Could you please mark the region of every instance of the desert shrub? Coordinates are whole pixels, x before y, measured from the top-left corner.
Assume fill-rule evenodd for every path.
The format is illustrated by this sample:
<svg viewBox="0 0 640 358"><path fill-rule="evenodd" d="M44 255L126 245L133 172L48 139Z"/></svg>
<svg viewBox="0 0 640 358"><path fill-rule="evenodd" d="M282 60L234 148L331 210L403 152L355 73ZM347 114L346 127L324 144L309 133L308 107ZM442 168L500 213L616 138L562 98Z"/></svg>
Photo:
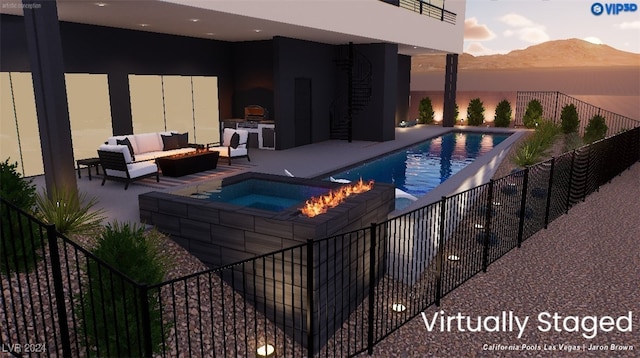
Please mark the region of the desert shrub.
<svg viewBox="0 0 640 358"><path fill-rule="evenodd" d="M580 147L583 145L583 141L579 134L575 132L567 134L564 135L564 143L563 150L564 152L568 152Z"/></svg>
<svg viewBox="0 0 640 358"><path fill-rule="evenodd" d="M523 123L526 128L535 128L537 124L538 124L542 117L543 112L543 108L541 104L537 99L532 99L528 104L523 117Z"/></svg>
<svg viewBox="0 0 640 358"><path fill-rule="evenodd" d="M96 348L91 353L97 356L143 356L142 323L142 305L138 288L117 274L113 273L97 260L89 259L85 269L87 282L79 299L79 306L76 311L83 321L81 332L91 346ZM165 275L164 263L165 259L162 255L157 235L145 235L143 225L120 224L116 222L107 225L92 252L97 257L135 282L151 285L161 282ZM157 290L152 290L148 292L149 316L153 349L157 354L161 349L161 342L165 340L167 331L163 331L161 309Z"/></svg>
<svg viewBox="0 0 640 358"><path fill-rule="evenodd" d="M595 115L590 119L588 124L585 129L584 140L585 143L589 144L601 139L605 138L608 128L605 122L605 118L600 115Z"/></svg>
<svg viewBox="0 0 640 358"><path fill-rule="evenodd" d="M550 120L540 120L536 129L533 136L533 140L538 142L543 151L549 148L554 142L561 131L561 128Z"/></svg>
<svg viewBox="0 0 640 358"><path fill-rule="evenodd" d="M419 107L419 123L424 124L430 124L434 122L434 112L431 99L429 97L425 97L420 100Z"/></svg>
<svg viewBox="0 0 640 358"><path fill-rule="evenodd" d="M539 158L542 154L544 150L541 147L539 142L530 140L525 142L518 148L514 157L513 156L513 161L517 166L523 167L530 166L537 163Z"/></svg>
<svg viewBox="0 0 640 358"><path fill-rule="evenodd" d="M494 125L497 127L509 127L512 115L512 109L510 104L508 100L504 99L496 106L494 121Z"/></svg>
<svg viewBox="0 0 640 358"><path fill-rule="evenodd" d="M0 163L0 197L12 204L28 212L31 212L35 204L36 196L36 189L31 180L27 180L16 170L18 165L17 162L10 164L8 158L4 162Z"/></svg>
<svg viewBox="0 0 640 358"><path fill-rule="evenodd" d="M41 236L38 230L38 226L26 217L3 203L0 209L1 224L0 247L0 271L4 272L19 271L29 272L36 265L39 259L38 248L42 246ZM0 197L28 213L32 212L36 196L36 189L31 180L25 180L17 170L17 163L9 164L9 158L0 164Z"/></svg>
<svg viewBox="0 0 640 358"><path fill-rule="evenodd" d="M572 104L568 104L563 107L561 113L561 123L562 131L566 134L577 132L579 125L579 118L576 107Z"/></svg>
<svg viewBox="0 0 640 358"><path fill-rule="evenodd" d="M481 125L484 121L485 117L484 118L484 113L485 109L483 103L479 98L476 98L471 100L468 106L467 111L467 116L468 124L472 126L477 126Z"/></svg>
<svg viewBox="0 0 640 358"><path fill-rule="evenodd" d="M77 191L59 190L53 192L50 199L44 191L36 197L37 211L37 216L43 221L56 226L57 231L65 235L74 234L88 234L95 233L101 226L104 219L104 210L94 210L94 206L98 203L96 198L87 199L86 193L78 193Z"/></svg>
<svg viewBox="0 0 640 358"><path fill-rule="evenodd" d="M560 127L554 123L548 120L541 120L536 128L534 134L521 145L516 151L513 161L517 166L524 167L529 166L537 163L542 155L544 155L546 150L552 146L561 131Z"/></svg>

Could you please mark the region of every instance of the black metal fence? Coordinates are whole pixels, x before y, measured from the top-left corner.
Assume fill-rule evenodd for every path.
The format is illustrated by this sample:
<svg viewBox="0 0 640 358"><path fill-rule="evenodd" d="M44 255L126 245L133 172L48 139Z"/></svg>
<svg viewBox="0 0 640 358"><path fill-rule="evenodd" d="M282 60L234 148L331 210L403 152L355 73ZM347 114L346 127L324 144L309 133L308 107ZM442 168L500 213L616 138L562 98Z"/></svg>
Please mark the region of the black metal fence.
<svg viewBox="0 0 640 358"><path fill-rule="evenodd" d="M603 109L562 93L558 92L542 91L517 91L516 102L515 125L522 126L524 114L530 101L534 100L538 100L543 108L542 118L551 120L556 123L560 122L561 111L565 105L573 104L576 108L580 122L578 131L582 136L590 119L596 115L603 116L608 127L607 136L611 136L624 130L628 130L640 126L640 121Z"/></svg>
<svg viewBox="0 0 640 358"><path fill-rule="evenodd" d="M350 356L371 351L376 344L447 294L530 237L640 159L640 126L512 174L441 200L430 205L360 230L317 240L233 264L149 286L133 282L77 244L26 213L2 200L2 234L0 282L0 333L2 349L18 355L82 356L196 356L200 357L251 356L270 345L278 356ZM18 251L16 245L33 246L37 255L24 267L10 267L10 255Z"/></svg>

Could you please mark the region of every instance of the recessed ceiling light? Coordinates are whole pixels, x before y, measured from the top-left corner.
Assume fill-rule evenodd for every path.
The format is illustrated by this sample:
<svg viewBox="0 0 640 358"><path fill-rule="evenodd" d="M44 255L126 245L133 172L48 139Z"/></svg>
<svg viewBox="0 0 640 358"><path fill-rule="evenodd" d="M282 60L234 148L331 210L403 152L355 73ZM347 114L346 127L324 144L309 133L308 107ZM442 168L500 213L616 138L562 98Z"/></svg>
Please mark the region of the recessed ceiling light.
<svg viewBox="0 0 640 358"><path fill-rule="evenodd" d="M417 46L413 46L414 49L417 49Z"/></svg>
<svg viewBox="0 0 640 358"><path fill-rule="evenodd" d="M199 22L200 20L201 19L194 18L193 19L189 19L189 21L193 22L196 23L194 22Z"/></svg>
<svg viewBox="0 0 640 358"><path fill-rule="evenodd" d="M207 34L205 35L212 36L216 34L212 32L208 32L204 34Z"/></svg>
<svg viewBox="0 0 640 358"><path fill-rule="evenodd" d="M99 2L94 4L99 7L104 7L108 5L105 3Z"/></svg>
<svg viewBox="0 0 640 358"><path fill-rule="evenodd" d="M147 27L151 25L145 23L141 23L141 24L138 25L142 27Z"/></svg>
<svg viewBox="0 0 640 358"><path fill-rule="evenodd" d="M253 30L254 32L259 33L263 30L258 29L254 29L256 30Z"/></svg>

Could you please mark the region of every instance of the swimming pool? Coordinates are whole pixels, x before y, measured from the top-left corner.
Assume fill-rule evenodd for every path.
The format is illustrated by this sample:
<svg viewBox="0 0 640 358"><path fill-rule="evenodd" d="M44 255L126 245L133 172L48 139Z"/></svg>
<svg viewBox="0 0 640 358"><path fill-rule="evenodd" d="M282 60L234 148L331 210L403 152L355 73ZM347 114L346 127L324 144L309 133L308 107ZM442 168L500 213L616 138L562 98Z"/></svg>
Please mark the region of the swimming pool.
<svg viewBox="0 0 640 358"><path fill-rule="evenodd" d="M451 132L410 147L388 154L382 157L331 175L337 179L358 180L359 178L393 184L399 189L416 197L424 195L471 163L477 158L488 152L511 135L506 134L463 132ZM396 201L396 209L401 209L413 202L409 199L398 197Z"/></svg>

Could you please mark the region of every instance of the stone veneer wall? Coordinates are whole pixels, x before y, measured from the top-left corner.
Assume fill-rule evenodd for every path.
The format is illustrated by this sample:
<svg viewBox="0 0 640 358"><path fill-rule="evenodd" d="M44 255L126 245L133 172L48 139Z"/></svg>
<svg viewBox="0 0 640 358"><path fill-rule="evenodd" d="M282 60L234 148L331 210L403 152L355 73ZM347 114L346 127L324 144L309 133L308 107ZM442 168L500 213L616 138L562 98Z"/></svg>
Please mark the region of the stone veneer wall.
<svg viewBox="0 0 640 358"><path fill-rule="evenodd" d="M324 214L309 218L300 215L296 207L277 213L160 192L150 192L139 196L140 214L141 221L154 225L210 267L219 267L291 247L314 240L314 316L323 322L316 322L317 335L314 350L318 351L366 297L368 293L370 236L368 231L359 231L342 236L338 235L369 227L372 222L384 222L395 205L395 186L376 182L372 190L350 197L337 207ZM221 276L260 311L279 326L298 343L306 344L307 247L301 247L271 255L263 256L249 262L221 272ZM223 181L222 186L250 178L256 178L332 188L336 188L342 185L324 181L285 177L254 173L246 173ZM376 254L376 281L385 273L385 253L383 249ZM335 236L327 240L320 239Z"/></svg>

